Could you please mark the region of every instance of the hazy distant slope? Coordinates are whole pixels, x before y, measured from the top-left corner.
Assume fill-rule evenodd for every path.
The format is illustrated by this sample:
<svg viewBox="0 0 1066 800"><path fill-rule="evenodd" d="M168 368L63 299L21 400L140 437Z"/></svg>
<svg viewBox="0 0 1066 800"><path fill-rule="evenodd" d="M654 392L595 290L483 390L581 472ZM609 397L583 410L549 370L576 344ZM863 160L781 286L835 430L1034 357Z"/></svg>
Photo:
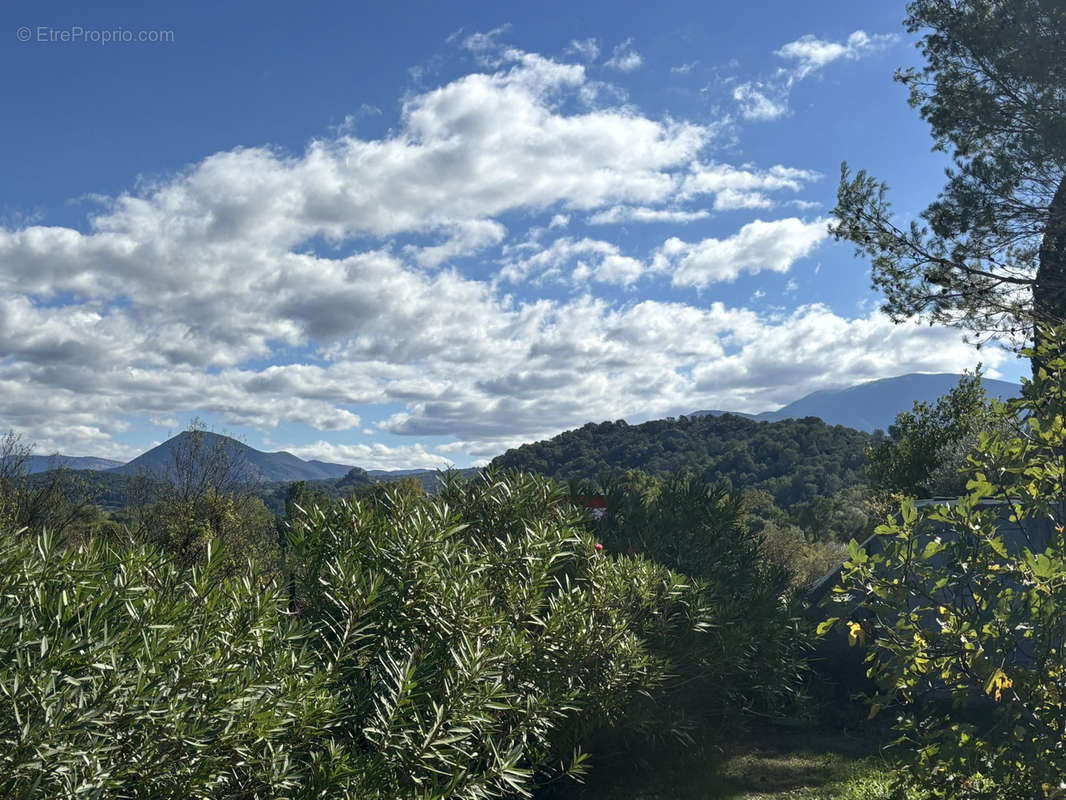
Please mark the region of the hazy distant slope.
<svg viewBox="0 0 1066 800"><path fill-rule="evenodd" d="M115 460L95 457L77 457L61 455L31 455L26 458L24 465L28 474L34 474L44 472L56 468L67 468L73 470L108 470L122 465L123 462Z"/></svg>
<svg viewBox="0 0 1066 800"><path fill-rule="evenodd" d="M332 464L319 461L305 461L288 452L268 453L254 449L234 439L213 433L203 432L204 446L208 451L217 446L223 446L233 462L247 465L248 477L267 482L276 482L310 480L333 480L343 477L353 468L349 465ZM183 432L112 471L117 473L131 475L140 472L163 478L173 477L174 454L176 449L187 445L189 438L195 434Z"/></svg>
<svg viewBox="0 0 1066 800"><path fill-rule="evenodd" d="M842 425L871 432L877 429L887 430L899 412L910 410L916 401L931 403L957 386L962 374L926 374L912 373L901 376L873 381L842 389L818 391L797 400L776 411L753 415L741 415L756 420L773 421L815 416L832 425ZM1020 386L1012 383L984 378L982 382L989 396L1001 399L1017 396L1020 392ZM722 411L700 411L697 416L722 414Z"/></svg>
<svg viewBox="0 0 1066 800"><path fill-rule="evenodd" d="M761 423L730 414L721 416L688 417L652 421L631 426L623 422L590 423L547 440L514 448L493 460L491 467L514 468L548 475L561 480L595 479L606 473L637 469L660 475L680 469L692 469L712 480L729 480L733 486L770 490L779 504L786 506L862 482L868 434L848 428L828 425L815 418Z"/></svg>

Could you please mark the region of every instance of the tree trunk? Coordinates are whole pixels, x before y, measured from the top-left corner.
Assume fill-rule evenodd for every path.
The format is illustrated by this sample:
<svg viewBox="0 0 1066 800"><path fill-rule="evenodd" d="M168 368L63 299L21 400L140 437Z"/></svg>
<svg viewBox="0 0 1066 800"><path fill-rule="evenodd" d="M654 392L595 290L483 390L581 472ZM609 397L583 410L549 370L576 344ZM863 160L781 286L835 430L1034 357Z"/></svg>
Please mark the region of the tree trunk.
<svg viewBox="0 0 1066 800"><path fill-rule="evenodd" d="M1057 326L1066 325L1066 174L1060 182L1049 209L1049 215L1039 253L1039 264L1033 289L1034 344L1039 347L1041 340L1039 328L1042 324ZM1039 365L1034 357L1032 364L1035 373Z"/></svg>

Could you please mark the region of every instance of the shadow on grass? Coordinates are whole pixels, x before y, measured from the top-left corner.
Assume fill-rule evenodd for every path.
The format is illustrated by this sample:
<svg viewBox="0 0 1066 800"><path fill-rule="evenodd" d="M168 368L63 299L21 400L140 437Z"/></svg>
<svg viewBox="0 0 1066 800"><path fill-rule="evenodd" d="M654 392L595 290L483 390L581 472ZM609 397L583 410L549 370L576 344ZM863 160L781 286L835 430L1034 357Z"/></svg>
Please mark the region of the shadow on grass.
<svg viewBox="0 0 1066 800"><path fill-rule="evenodd" d="M542 796L554 800L751 800L794 798L817 800L866 796L865 782L887 783L887 774L876 739L813 731L785 731L769 728L745 732L723 745L661 751L625 762L608 758L591 772L585 785L562 786Z"/></svg>

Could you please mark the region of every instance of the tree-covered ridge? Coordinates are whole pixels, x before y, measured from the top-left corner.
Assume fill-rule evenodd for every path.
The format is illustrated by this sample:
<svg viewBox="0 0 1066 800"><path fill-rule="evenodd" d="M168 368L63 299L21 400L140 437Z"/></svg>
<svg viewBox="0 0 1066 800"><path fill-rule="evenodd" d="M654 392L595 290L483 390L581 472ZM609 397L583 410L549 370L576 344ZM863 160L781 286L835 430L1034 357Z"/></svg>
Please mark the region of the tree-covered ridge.
<svg viewBox="0 0 1066 800"><path fill-rule="evenodd" d="M815 417L774 422L758 422L729 414L719 416L670 418L631 425L623 421L591 423L548 440L513 448L492 461L492 468L517 468L563 480L594 480L629 470L640 470L660 476L683 469L693 470L709 481L726 481L736 488L765 490L773 495L775 502L783 508L835 493L843 488L863 482L867 446L874 440L869 434L840 426L830 426Z"/></svg>

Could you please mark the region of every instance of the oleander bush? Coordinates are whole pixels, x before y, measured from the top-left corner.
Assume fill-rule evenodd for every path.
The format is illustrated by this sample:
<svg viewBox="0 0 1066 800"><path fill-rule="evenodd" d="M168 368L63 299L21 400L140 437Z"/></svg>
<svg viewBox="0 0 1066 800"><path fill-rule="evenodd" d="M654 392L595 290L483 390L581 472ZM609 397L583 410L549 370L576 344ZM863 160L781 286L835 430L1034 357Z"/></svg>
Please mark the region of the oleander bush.
<svg viewBox="0 0 1066 800"><path fill-rule="evenodd" d="M52 535L5 531L0 538L0 796L7 798L188 798L293 796L306 782L309 764L329 733L338 699L328 690L327 675L311 647L311 632L285 613L278 587L260 581L254 566L238 578L222 573L224 561L216 551L190 571L149 546L120 547L98 541L64 548Z"/></svg>
<svg viewBox="0 0 1066 800"><path fill-rule="evenodd" d="M482 481L449 483L433 500L398 491L370 505L348 502L311 510L296 526L288 556L295 565L293 607L316 628L340 704L352 797L508 797L583 765L577 746L591 733L622 718L635 698L659 688L670 670L660 644L674 637L695 635L707 625L698 584L640 557L613 557L597 552L581 511L573 507L554 483L537 477L490 477Z"/></svg>
<svg viewBox="0 0 1066 800"><path fill-rule="evenodd" d="M612 481L605 487L606 511L595 528L608 551L640 555L699 580L702 602L711 612L706 634L687 640L676 636L662 643L679 679L667 686L666 701L659 699L651 707L659 711L651 732L672 729L681 735L685 724L696 726L719 725L724 732L738 722L736 711L781 717L798 711L808 673L806 662L812 633L803 619L791 572L775 558L764 532L755 530L748 517L743 496L697 475L680 471L661 481Z"/></svg>
<svg viewBox="0 0 1066 800"><path fill-rule="evenodd" d="M0 797L194 798L355 797L373 800L517 797L585 766L581 745L608 726L628 724L639 699L658 696L692 663L671 660L720 627L706 584L643 557L598 550L585 516L547 479L510 476L446 485L435 498L404 492L295 510L280 563L245 562L207 545L195 566L147 544L95 541L63 545L51 536L7 529L0 534Z"/></svg>

